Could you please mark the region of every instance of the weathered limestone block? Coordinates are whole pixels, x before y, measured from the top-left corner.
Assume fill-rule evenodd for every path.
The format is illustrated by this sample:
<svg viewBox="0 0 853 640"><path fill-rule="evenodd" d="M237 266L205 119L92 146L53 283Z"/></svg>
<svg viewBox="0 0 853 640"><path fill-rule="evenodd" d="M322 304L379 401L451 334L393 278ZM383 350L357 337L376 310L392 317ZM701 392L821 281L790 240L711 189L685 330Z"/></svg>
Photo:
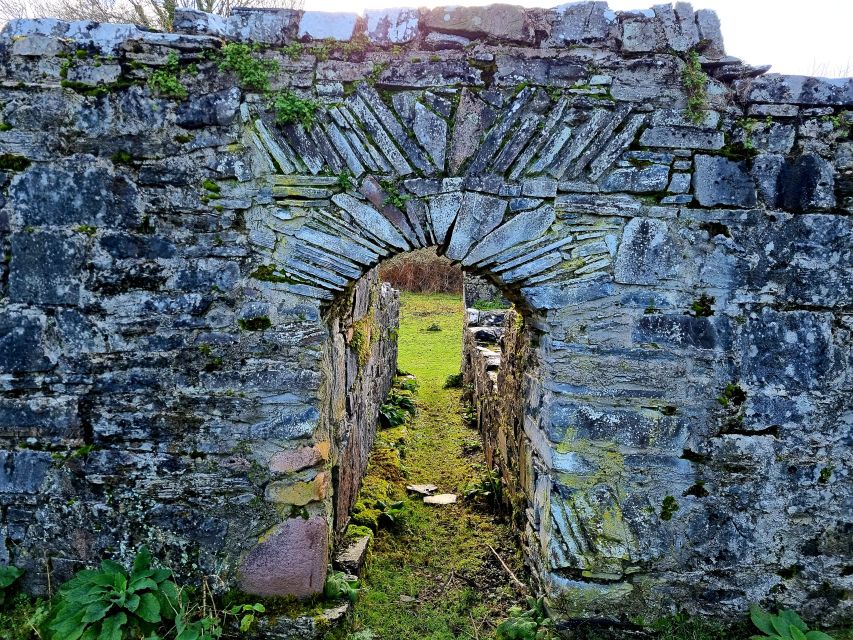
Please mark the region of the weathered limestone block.
<svg viewBox="0 0 853 640"><path fill-rule="evenodd" d="M853 105L853 79L831 79L789 75L769 74L758 78L735 82L744 102L804 105L826 105L849 106Z"/></svg>
<svg viewBox="0 0 853 640"><path fill-rule="evenodd" d="M236 117L239 110L241 91L235 87L231 89L205 95L182 103L176 115L176 124L188 129L195 129L210 126L226 126L231 124Z"/></svg>
<svg viewBox="0 0 853 640"><path fill-rule="evenodd" d="M367 36L371 41L381 45L398 44L407 43L417 38L419 34L419 12L415 9L392 8L394 9L369 10L364 12L367 24Z"/></svg>
<svg viewBox="0 0 853 640"><path fill-rule="evenodd" d="M674 6L670 5L656 5L654 9L656 17L662 24L668 46L678 52L685 52L696 46L699 42L699 31L695 21L693 9L689 3L683 2L676 2Z"/></svg>
<svg viewBox="0 0 853 640"><path fill-rule="evenodd" d="M622 48L629 52L655 52L663 49L665 41L663 26L656 18L654 10L624 13L621 25L622 31Z"/></svg>
<svg viewBox="0 0 853 640"><path fill-rule="evenodd" d="M0 494L34 494L39 492L45 479L52 460L49 452L29 451L10 452L0 451Z"/></svg>
<svg viewBox="0 0 853 640"><path fill-rule="evenodd" d="M808 389L824 387L828 381L830 385L842 370L842 356L833 345L832 314L804 312L776 312L766 308L748 320L743 336L741 348L744 355L744 374L750 383L758 385L772 385L787 389Z"/></svg>
<svg viewBox="0 0 853 640"><path fill-rule="evenodd" d="M812 154L804 154L792 161L788 160L783 164L779 173L778 182L780 192L779 205L786 210L797 212L827 210L834 208L836 203L834 192L834 182L833 167L827 160Z"/></svg>
<svg viewBox="0 0 853 640"><path fill-rule="evenodd" d="M628 284L654 284L662 278L673 276L678 256L678 248L664 220L632 218L625 227L614 265L616 282Z"/></svg>
<svg viewBox="0 0 853 640"><path fill-rule="evenodd" d="M593 1L570 3L558 6L548 12L551 25L551 36L544 42L542 46L563 46L584 43L597 43L613 38L616 24L616 13L610 11L606 2Z"/></svg>
<svg viewBox="0 0 853 640"><path fill-rule="evenodd" d="M696 21L699 31L700 43L703 44L702 51L702 55L709 58L718 59L725 56L725 51L720 22L718 16L713 10L705 9L701 9L696 12Z"/></svg>
<svg viewBox="0 0 853 640"><path fill-rule="evenodd" d="M677 347L693 347L703 349L714 349L719 345L714 325L707 317L694 317L682 314L676 315L665 315L653 314L644 316L638 324L633 337L637 342L673 345Z"/></svg>
<svg viewBox="0 0 853 640"><path fill-rule="evenodd" d="M694 158L695 168L693 176L693 187L696 198L701 205L706 206L724 205L728 206L751 207L756 204L756 194L754 184L743 163L738 163L722 157L703 155L699 154Z"/></svg>
<svg viewBox="0 0 853 640"><path fill-rule="evenodd" d="M619 168L607 175L601 186L602 192L613 192L617 191L641 193L646 192L658 192L665 189L669 180L669 167L664 165L653 165L643 168Z"/></svg>
<svg viewBox="0 0 853 640"><path fill-rule="evenodd" d="M425 30L452 34L472 38L482 37L502 42L526 44L533 44L535 35L533 21L522 7L503 4L494 4L483 7L440 7L430 10L422 20Z"/></svg>
<svg viewBox="0 0 853 640"><path fill-rule="evenodd" d="M6 311L0 317L0 370L16 374L21 373L46 371L53 368L55 361L51 356L45 337L46 319L36 314L14 313Z"/></svg>
<svg viewBox="0 0 853 640"><path fill-rule="evenodd" d="M328 38L341 41L348 41L352 38L358 17L355 13L338 13L311 11L305 11L301 17L297 34L300 39L323 40Z"/></svg>
<svg viewBox="0 0 853 640"><path fill-rule="evenodd" d="M10 197L15 204L15 216L21 226L59 226L90 225L96 227L134 227L140 223L138 190L125 176L115 173L104 163L96 162L94 158L84 156L52 164L35 164L17 177L10 186ZM70 199L66 194L74 194Z"/></svg>
<svg viewBox="0 0 853 640"><path fill-rule="evenodd" d="M56 233L33 231L13 234L11 242L12 257L9 268L9 296L12 301L17 302L52 305L67 304L75 305L79 303L85 252L83 239L79 238L72 238Z"/></svg>

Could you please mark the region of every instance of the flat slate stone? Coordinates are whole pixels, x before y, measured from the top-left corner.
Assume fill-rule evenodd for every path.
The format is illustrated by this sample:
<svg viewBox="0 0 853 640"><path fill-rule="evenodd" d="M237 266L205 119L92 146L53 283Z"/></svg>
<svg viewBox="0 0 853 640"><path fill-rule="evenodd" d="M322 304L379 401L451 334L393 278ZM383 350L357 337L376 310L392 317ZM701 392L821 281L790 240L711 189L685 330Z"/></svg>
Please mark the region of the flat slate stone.
<svg viewBox="0 0 853 640"><path fill-rule="evenodd" d="M454 494L439 494L435 495L424 497L423 502L426 504L441 506L452 504L457 501L457 496Z"/></svg>
<svg viewBox="0 0 853 640"><path fill-rule="evenodd" d="M455 118L449 154L449 169L451 173L456 174L464 163L475 154L479 146L478 142L481 137L494 121L495 113L493 108L468 89L463 89Z"/></svg>
<svg viewBox="0 0 853 640"><path fill-rule="evenodd" d="M418 484L414 485L407 485L406 490L423 495L429 495L436 491L438 487L432 484Z"/></svg>
<svg viewBox="0 0 853 640"><path fill-rule="evenodd" d="M694 127L668 126L659 126L646 129L640 137L640 144L644 146L657 147L708 150L718 150L724 146L725 140L723 132L716 130L711 130Z"/></svg>
<svg viewBox="0 0 853 640"><path fill-rule="evenodd" d="M413 130L418 141L429 154L433 162L442 171L444 167L448 125L446 121L422 104L418 102L415 106L415 114L413 126Z"/></svg>
<svg viewBox="0 0 853 640"><path fill-rule="evenodd" d="M462 193L458 192L452 192L444 194L440 194L430 199L429 208L429 212L433 236L437 244L441 245L445 244L447 233L456 218L462 202Z"/></svg>
<svg viewBox="0 0 853 640"><path fill-rule="evenodd" d="M520 213L504 224L500 226L477 243L473 249L463 261L463 265L469 266L485 260L515 245L538 238L545 233L555 220L554 206L545 205L537 209Z"/></svg>
<svg viewBox="0 0 853 640"><path fill-rule="evenodd" d="M348 212L359 225L371 235L384 242L401 250L406 250L410 248L404 237L400 233L382 214L371 206L347 194L337 194L331 198L333 202Z"/></svg>
<svg viewBox="0 0 853 640"><path fill-rule="evenodd" d="M669 165L654 164L646 167L638 167L618 168L612 171L605 179L601 186L602 192L632 192L641 193L662 191L666 188L669 177Z"/></svg>
<svg viewBox="0 0 853 640"><path fill-rule="evenodd" d="M454 225L449 244L445 255L452 260L462 260L475 243L498 226L502 220L507 206L507 201L477 192L466 192L463 197L455 225Z"/></svg>

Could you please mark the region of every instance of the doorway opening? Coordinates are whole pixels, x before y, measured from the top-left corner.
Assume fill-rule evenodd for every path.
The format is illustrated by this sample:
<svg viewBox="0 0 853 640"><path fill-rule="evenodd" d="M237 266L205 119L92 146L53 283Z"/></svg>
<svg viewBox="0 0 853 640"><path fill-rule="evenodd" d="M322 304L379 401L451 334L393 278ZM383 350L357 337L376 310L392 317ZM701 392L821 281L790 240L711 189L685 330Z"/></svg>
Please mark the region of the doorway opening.
<svg viewBox="0 0 853 640"><path fill-rule="evenodd" d="M396 330L397 372L379 411L378 427L364 478L338 539L337 562L341 571L361 570L361 594L355 606L355 631L367 630L382 638L439 638L488 636L528 594L518 524L512 515L525 512L517 473L510 479L505 461L514 457L515 443L508 444L506 434L520 435L519 425L509 424L520 416L503 408L520 404L520 399L500 398L508 376L499 371L506 323L516 331L522 321L499 291L480 278L463 274L460 267L429 248L400 255L380 265L379 278L399 292L399 325ZM361 569L357 551L368 539L371 560ZM514 394L518 385L509 384Z"/></svg>

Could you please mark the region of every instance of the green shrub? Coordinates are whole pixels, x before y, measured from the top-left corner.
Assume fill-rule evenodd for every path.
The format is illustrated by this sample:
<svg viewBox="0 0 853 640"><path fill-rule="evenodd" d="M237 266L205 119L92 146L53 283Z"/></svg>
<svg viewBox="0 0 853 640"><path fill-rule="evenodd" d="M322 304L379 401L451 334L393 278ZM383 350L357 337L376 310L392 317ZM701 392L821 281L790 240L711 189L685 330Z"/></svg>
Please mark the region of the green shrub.
<svg viewBox="0 0 853 640"><path fill-rule="evenodd" d="M409 415L415 415L416 411L416 406L411 396L391 389L385 401L379 408L380 427L387 428L398 426L405 423Z"/></svg>
<svg viewBox="0 0 853 640"><path fill-rule="evenodd" d="M754 625L766 635L760 636L752 636L753 640L833 640L831 636L816 630L809 630L807 626L793 610L779 610L775 615L763 611L758 606L753 605L750 610L750 617Z"/></svg>
<svg viewBox="0 0 853 640"><path fill-rule="evenodd" d="M279 71L278 61L256 58L253 54L253 50L249 45L237 43L229 43L222 47L220 54L219 69L225 71L233 71L237 77L240 85L245 88L263 92L269 91L270 85L269 74Z"/></svg>
<svg viewBox="0 0 853 640"><path fill-rule="evenodd" d="M308 130L312 127L316 113L321 106L318 102L308 99L301 98L290 90L286 90L276 94L272 99L271 106L275 114L275 120L278 125L300 124Z"/></svg>
<svg viewBox="0 0 853 640"><path fill-rule="evenodd" d="M457 374L452 374L447 377L444 384L444 389L458 388L462 388L463 384L463 377L462 373L455 373Z"/></svg>

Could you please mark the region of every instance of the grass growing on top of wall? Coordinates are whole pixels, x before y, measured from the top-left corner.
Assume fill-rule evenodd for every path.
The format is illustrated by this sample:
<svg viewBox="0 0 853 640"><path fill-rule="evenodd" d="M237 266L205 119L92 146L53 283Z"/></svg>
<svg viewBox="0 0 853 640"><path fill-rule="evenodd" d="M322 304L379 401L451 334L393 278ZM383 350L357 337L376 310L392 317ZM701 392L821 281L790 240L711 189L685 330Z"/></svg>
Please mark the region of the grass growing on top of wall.
<svg viewBox="0 0 853 640"><path fill-rule="evenodd" d="M390 480L395 498L405 497L405 483L433 483L443 492L458 493L460 501L454 505L433 508L412 497L406 521L393 532L382 529L377 533L355 612L355 631L371 630L377 640L449 640L455 638L493 638L495 625L506 616L507 609L519 599L487 545L492 545L520 576L521 562L508 528L483 508L461 500L465 486L481 474L477 456L466 456L463 451L477 450L479 435L462 424L460 401L461 389L444 389L447 376L460 371L463 312L461 297L450 294L402 294L399 339L399 368L415 375L421 385L416 395L419 412L406 428L402 462L405 478L398 478L382 464L371 464L367 485L375 484L377 478ZM380 433L379 451L400 439L400 428ZM427 330L436 323L442 330Z"/></svg>

